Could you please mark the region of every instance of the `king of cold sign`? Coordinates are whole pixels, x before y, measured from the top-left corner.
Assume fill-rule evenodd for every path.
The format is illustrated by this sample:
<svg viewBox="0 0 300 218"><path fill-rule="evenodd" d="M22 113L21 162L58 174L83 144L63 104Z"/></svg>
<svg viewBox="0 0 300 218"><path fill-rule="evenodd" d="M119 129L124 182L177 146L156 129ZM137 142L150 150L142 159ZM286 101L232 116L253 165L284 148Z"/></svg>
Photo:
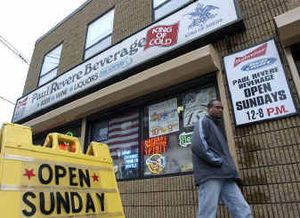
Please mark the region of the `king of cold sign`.
<svg viewBox="0 0 300 218"><path fill-rule="evenodd" d="M225 68L233 106L236 125L241 125L269 119L287 116L296 113L295 107L286 78L285 74L276 45L273 39L269 41L225 57L224 60Z"/></svg>

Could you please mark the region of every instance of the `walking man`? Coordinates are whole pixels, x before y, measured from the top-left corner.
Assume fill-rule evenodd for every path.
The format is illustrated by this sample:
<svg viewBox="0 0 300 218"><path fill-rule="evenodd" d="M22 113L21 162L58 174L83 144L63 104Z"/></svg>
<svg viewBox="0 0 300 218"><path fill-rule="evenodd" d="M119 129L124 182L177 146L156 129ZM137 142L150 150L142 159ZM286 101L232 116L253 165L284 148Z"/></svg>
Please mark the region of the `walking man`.
<svg viewBox="0 0 300 218"><path fill-rule="evenodd" d="M252 218L250 207L244 198L237 184L240 179L235 165L229 151L222 120L223 112L223 108L222 103L218 100L211 100L208 105L208 115L206 115L195 124L191 147L192 153L194 176L195 183L198 189L198 197L199 205L198 218L215 218L219 200L222 200L228 208L232 218Z"/></svg>

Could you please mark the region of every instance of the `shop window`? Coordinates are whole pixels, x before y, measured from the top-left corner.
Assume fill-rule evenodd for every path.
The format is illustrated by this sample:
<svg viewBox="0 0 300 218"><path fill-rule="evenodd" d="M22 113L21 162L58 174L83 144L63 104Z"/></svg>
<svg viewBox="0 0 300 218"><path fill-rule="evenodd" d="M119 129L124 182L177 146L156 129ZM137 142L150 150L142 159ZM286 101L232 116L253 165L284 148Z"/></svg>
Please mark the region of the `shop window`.
<svg viewBox="0 0 300 218"><path fill-rule="evenodd" d="M112 43L113 19L114 21L114 10L111 10L105 14L90 24L89 23L86 42L85 49L84 59L86 59L103 50L110 46Z"/></svg>
<svg viewBox="0 0 300 218"><path fill-rule="evenodd" d="M40 86L46 83L51 80L57 76L57 71L61 54L62 46L62 44L60 45L49 52L44 58L38 84L38 86Z"/></svg>
<svg viewBox="0 0 300 218"><path fill-rule="evenodd" d="M150 105L144 108L144 138L142 147L143 153L144 176L155 175L159 175L188 172L192 170L192 160L190 148L192 135L194 126L197 120L205 115L207 110L206 106L210 100L216 98L216 91L215 87L209 87L207 88L191 91L190 91L176 97Z"/></svg>
<svg viewBox="0 0 300 218"><path fill-rule="evenodd" d="M299 73L300 73L300 43L296 43L298 44L293 44L295 45L291 46L291 52L295 62L295 64Z"/></svg>
<svg viewBox="0 0 300 218"><path fill-rule="evenodd" d="M43 133L33 137L33 144L38 145L43 145L47 135L49 133L55 132L64 134L76 137L80 140L81 134L81 126L79 125L74 125L74 126L58 128L59 129L54 129Z"/></svg>
<svg viewBox="0 0 300 218"><path fill-rule="evenodd" d="M185 5L190 2L192 2L192 0L157 0L153 0L153 8L154 20L157 20L167 15Z"/></svg>
<svg viewBox="0 0 300 218"><path fill-rule="evenodd" d="M177 174L192 172L192 157L190 149L192 133L196 122L207 113L207 105L209 101L217 97L217 89L210 79L202 79L206 85L200 88L198 82L184 84L179 87L175 87L170 90L166 90L154 96L146 96L138 104L131 102L136 109L132 112L126 111L121 115L119 109L113 110L96 120L90 121L90 141L96 141L108 144L112 156L115 173L118 180L139 178Z"/></svg>
<svg viewBox="0 0 300 218"><path fill-rule="evenodd" d="M139 112L130 112L120 115L118 115L111 119L94 123L91 130L92 134L91 140L101 142L108 144L113 161L114 168L117 179L130 179L138 177L139 167Z"/></svg>

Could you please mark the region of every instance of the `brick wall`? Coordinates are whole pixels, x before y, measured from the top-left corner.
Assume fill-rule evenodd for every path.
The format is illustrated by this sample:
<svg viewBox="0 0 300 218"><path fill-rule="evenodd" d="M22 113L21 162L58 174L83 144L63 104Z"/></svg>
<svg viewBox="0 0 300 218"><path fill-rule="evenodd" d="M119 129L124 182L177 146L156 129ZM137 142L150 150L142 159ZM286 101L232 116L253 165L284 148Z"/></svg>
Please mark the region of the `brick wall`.
<svg viewBox="0 0 300 218"><path fill-rule="evenodd" d="M253 209L254 217L259 217L263 218L270 217L288 217L292 218L299 217L300 211L300 196L299 192L300 184L300 155L299 151L300 147L300 117L294 117L273 121L269 121L245 127L240 127L236 128L235 140L237 147L237 152L239 167L243 181L243 185L242 189L248 201ZM220 42L216 45L222 52L222 44L226 43L231 53L273 37L277 40L276 30L273 18L291 8L291 4L282 0L269 0L251 1L241 0L239 2L246 27L246 31L242 33L235 35L225 42ZM299 109L299 100L285 59L283 55L283 60L287 73L287 78L291 86L291 90L297 106ZM300 3L300 1L293 1L294 5ZM226 217L226 215L221 215L218 217ZM281 54L284 52L279 47Z"/></svg>
<svg viewBox="0 0 300 218"><path fill-rule="evenodd" d="M241 175L243 182L242 189L253 210L255 218L294 218L299 217L300 210L300 115L288 118L264 122L243 127L235 128L235 138L238 162ZM117 42L138 30L151 23L151 0L94 0L89 3L85 9L79 12L37 42L30 67L24 91L26 93L36 88L36 83L44 54L64 40L64 47L59 72L61 73L81 63L86 31L86 24L90 22L115 5L115 24L113 41ZM125 211L126 217L157 218L185 218L196 217L197 205L197 196L192 175L170 177L163 177L155 179L138 180L123 182L119 182L119 186ZM274 17L300 5L300 0L238 0L246 28L245 31L215 43L214 45L221 57L274 37L278 40L274 21ZM300 104L285 57L282 55L288 79L295 102L298 109ZM224 218L229 217L226 209L222 205L218 212L218 218ZM232 112L231 104L229 105L231 116ZM281 54L283 54L282 48L279 47ZM228 97L228 87L226 87Z"/></svg>
<svg viewBox="0 0 300 218"><path fill-rule="evenodd" d="M287 5L289 9L292 9L300 6L300 4L299 0L287 0L286 3L287 1Z"/></svg>

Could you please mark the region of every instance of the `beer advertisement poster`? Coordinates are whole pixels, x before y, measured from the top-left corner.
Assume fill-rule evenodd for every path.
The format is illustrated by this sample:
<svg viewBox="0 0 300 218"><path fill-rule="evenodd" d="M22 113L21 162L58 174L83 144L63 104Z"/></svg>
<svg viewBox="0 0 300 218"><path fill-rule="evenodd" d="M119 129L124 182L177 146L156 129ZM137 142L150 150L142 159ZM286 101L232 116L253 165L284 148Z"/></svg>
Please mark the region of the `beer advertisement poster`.
<svg viewBox="0 0 300 218"><path fill-rule="evenodd" d="M274 40L272 39L268 41L247 49L228 56L224 57L224 62L231 98L235 118L235 122L237 126L271 119L289 116L296 113L296 109L294 104L281 60Z"/></svg>

